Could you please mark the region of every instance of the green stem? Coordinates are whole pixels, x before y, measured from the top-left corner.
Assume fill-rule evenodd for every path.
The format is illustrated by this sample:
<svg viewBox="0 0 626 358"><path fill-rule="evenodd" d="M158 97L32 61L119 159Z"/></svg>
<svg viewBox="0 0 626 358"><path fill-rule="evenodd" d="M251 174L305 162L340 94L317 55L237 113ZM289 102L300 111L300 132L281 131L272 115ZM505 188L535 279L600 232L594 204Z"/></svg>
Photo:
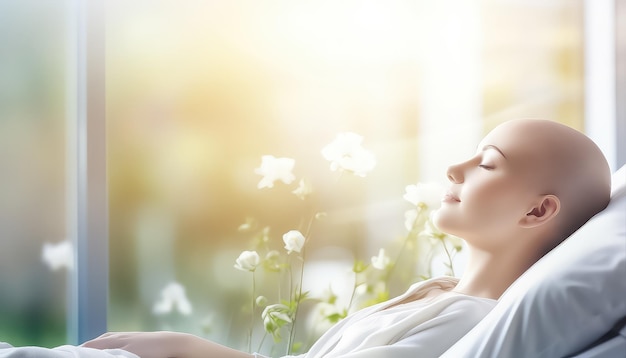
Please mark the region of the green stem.
<svg viewBox="0 0 626 358"><path fill-rule="evenodd" d="M252 345L252 335L254 327L255 315L255 292L256 286L255 273L253 270L252 275L252 284L251 305L251 319L249 332L248 337L248 353L252 353L251 349Z"/></svg>
<svg viewBox="0 0 626 358"><path fill-rule="evenodd" d="M296 305L292 319L291 329L289 333L289 337L287 347L287 354L291 354L293 339L294 341L296 330L296 318L299 310L300 302L302 295L303 277L304 273L305 253L305 246L308 239L311 231L312 225L315 219L316 214L312 214L309 220L304 234L305 242L302 249L301 256L301 261L302 261L300 273L299 285L297 291L297 295L295 298L295 303Z"/></svg>
<svg viewBox="0 0 626 358"><path fill-rule="evenodd" d="M264 342L267 336L267 332L265 331L262 337L262 339L261 339L257 349L257 352L260 352L262 348Z"/></svg>
<svg viewBox="0 0 626 358"><path fill-rule="evenodd" d="M445 243L445 239L441 239L442 244L448 260L448 264L447 265L450 270L452 276L455 276L454 271L452 259L451 255Z"/></svg>
<svg viewBox="0 0 626 358"><path fill-rule="evenodd" d="M407 234L397 255L390 268L385 275L385 281L389 281L388 280L392 273L395 269L400 258L404 252L409 240L414 234L414 228L424 210L423 206L417 204L417 214L413 224L412 230Z"/></svg>
<svg viewBox="0 0 626 358"><path fill-rule="evenodd" d="M287 348L287 355L291 354L292 346L296 331L296 318L298 314L300 304L302 295L303 277L304 272L305 252L304 246L301 253L301 258L302 262L301 266L299 284L297 288L297 295L298 296L294 297L295 304L294 315L293 313L291 328Z"/></svg>
<svg viewBox="0 0 626 358"><path fill-rule="evenodd" d="M354 272L354 283L350 298L346 311L346 313L350 311L350 309L352 306L353 302L356 292L357 287L363 283L357 283L358 279L358 273L356 272Z"/></svg>

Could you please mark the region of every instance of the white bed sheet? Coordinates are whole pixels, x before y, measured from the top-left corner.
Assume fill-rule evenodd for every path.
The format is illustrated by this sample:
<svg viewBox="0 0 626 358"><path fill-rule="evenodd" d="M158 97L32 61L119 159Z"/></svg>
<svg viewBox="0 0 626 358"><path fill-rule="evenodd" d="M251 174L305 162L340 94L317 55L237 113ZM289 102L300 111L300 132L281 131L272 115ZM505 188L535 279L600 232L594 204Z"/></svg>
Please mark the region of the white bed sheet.
<svg viewBox="0 0 626 358"><path fill-rule="evenodd" d="M0 342L0 358L139 358L137 355L120 349L98 350L90 348L66 345L53 348L46 348L30 346L24 347L14 347L7 343Z"/></svg>

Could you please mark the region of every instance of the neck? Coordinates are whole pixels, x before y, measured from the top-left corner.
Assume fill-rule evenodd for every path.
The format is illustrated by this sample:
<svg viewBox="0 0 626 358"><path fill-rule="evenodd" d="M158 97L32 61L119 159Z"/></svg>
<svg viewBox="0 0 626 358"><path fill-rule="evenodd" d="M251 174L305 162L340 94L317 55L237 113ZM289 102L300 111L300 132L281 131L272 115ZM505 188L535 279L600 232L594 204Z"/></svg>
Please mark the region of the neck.
<svg viewBox="0 0 626 358"><path fill-rule="evenodd" d="M494 252L483 250L469 246L468 262L464 274L453 291L468 295L494 299L498 299L511 284L536 261L534 255L520 252L511 248Z"/></svg>

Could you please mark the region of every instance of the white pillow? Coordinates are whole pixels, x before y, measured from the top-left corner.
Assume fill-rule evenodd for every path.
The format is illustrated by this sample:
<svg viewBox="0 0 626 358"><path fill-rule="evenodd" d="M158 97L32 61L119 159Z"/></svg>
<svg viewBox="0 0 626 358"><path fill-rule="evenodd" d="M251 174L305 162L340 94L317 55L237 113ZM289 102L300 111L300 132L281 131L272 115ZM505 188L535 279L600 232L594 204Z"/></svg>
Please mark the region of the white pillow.
<svg viewBox="0 0 626 358"><path fill-rule="evenodd" d="M587 347L612 328L619 319L626 316L626 165L613 174L611 201L607 208L592 218L560 245L537 262L506 291L492 311L473 329L442 356L451 358L468 357L517 357L550 358L567 356Z"/></svg>

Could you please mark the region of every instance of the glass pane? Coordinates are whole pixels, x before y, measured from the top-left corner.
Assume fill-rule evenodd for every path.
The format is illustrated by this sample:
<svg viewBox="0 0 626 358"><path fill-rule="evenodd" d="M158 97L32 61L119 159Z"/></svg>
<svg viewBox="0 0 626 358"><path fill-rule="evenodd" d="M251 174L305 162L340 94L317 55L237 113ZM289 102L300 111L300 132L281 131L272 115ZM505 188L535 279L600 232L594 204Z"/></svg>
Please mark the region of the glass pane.
<svg viewBox="0 0 626 358"><path fill-rule="evenodd" d="M0 315L0 338L14 345L36 345L52 347L66 342L65 326L67 269L71 262L71 250L66 241L65 134L65 75L66 31L65 22L66 10L64 2L19 1L0 1L0 167L2 171L0 183Z"/></svg>
<svg viewBox="0 0 626 358"><path fill-rule="evenodd" d="M583 12L582 1L555 0L551 1L517 1L483 0L485 37L483 68L485 72L483 101L486 126L488 130L505 120L512 118L527 117L536 118L540 117L559 121L583 131L584 112L583 71Z"/></svg>

